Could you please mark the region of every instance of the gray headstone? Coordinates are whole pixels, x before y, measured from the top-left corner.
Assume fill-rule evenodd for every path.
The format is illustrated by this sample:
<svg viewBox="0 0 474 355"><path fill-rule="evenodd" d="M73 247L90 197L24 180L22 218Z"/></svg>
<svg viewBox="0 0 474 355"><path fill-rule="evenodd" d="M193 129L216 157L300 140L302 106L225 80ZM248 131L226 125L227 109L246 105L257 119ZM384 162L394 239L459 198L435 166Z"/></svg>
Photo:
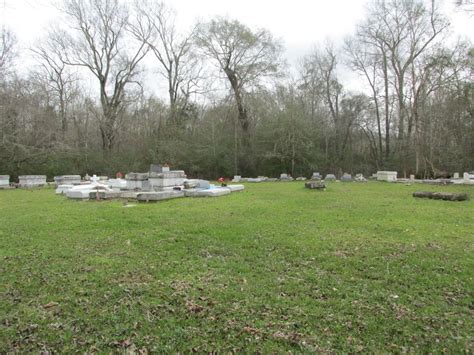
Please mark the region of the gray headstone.
<svg viewBox="0 0 474 355"><path fill-rule="evenodd" d="M319 180L320 181L312 181L305 183L305 188L312 189L319 189L324 190L326 187L325 183Z"/></svg>
<svg viewBox="0 0 474 355"><path fill-rule="evenodd" d="M156 173L160 173L164 172L162 170L162 166L159 164L151 164L150 167L149 171L152 172Z"/></svg>
<svg viewBox="0 0 474 355"><path fill-rule="evenodd" d="M351 175L346 173L344 174L343 175L340 180L343 182L352 182L353 180Z"/></svg>
<svg viewBox="0 0 474 355"><path fill-rule="evenodd" d="M282 181L293 181L293 178L287 174L283 173L280 176L279 180Z"/></svg>
<svg viewBox="0 0 474 355"><path fill-rule="evenodd" d="M137 173L131 172L127 174L126 177L127 180L140 181L144 181L148 179L149 175L148 173Z"/></svg>
<svg viewBox="0 0 474 355"><path fill-rule="evenodd" d="M196 188L201 189L209 189L210 187L210 182L206 180L199 180L197 184L196 183Z"/></svg>
<svg viewBox="0 0 474 355"><path fill-rule="evenodd" d="M336 180L336 176L333 174L327 174L325 178L325 181L334 181Z"/></svg>

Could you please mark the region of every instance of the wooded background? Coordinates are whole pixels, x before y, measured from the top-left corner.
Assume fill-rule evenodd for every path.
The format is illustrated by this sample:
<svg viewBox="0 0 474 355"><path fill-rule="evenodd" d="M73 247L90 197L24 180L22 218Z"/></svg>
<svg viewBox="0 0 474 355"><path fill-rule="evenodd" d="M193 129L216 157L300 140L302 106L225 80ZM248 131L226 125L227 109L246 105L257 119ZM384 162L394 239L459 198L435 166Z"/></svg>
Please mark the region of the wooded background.
<svg viewBox="0 0 474 355"><path fill-rule="evenodd" d="M167 163L174 169L184 169L189 176L211 178L222 176L277 176L284 172L297 176L310 176L313 171L340 174L344 172L369 174L378 170L397 170L401 176L415 173L420 178L474 170L474 49L470 41L453 38L450 23L433 1L376 1L369 3L366 18L342 44L328 43L317 46L292 69L282 59L283 44L265 29L252 29L233 19L220 17L196 24L189 33L180 33L175 26L175 12L165 4L154 1L69 0L60 3L64 19L51 28L30 50L38 64L20 74L17 58L20 47L13 32L3 26L0 49L0 173L15 176L23 174L113 174L117 172L147 171L149 163ZM341 68L358 73L368 91L355 93L345 89ZM142 89L144 80L154 80L166 89L166 99ZM472 1L458 1L459 10L473 14ZM160 68L160 74L147 70L145 63L153 63Z"/></svg>

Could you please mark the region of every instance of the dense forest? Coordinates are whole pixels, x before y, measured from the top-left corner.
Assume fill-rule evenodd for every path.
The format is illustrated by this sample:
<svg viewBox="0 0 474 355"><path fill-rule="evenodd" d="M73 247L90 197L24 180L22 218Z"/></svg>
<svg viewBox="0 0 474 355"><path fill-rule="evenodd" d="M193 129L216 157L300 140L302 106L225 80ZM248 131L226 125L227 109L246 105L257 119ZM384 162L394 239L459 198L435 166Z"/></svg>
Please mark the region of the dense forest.
<svg viewBox="0 0 474 355"><path fill-rule="evenodd" d="M60 4L62 16L29 51L37 63L26 72L18 70L19 45L14 33L4 26L0 46L0 174L45 174L49 175L97 173L113 175L117 172L147 171L149 163L165 163L194 177L278 175L284 172L297 176L310 176L313 171L340 174L344 172L369 174L378 170L397 170L401 176L431 177L447 172L474 170L474 47L466 40L453 38L449 19L439 10L435 1L399 0L369 2L365 19L343 43L326 43L316 46L291 69L283 59L283 43L266 30L251 28L231 18L219 17L196 23L188 33L181 33L175 24L176 13L168 5L154 1L66 0ZM341 69L357 73L367 90L356 93L346 89ZM166 97L144 90L144 81L153 81L166 88ZM459 1L459 11L472 12L472 4ZM159 73L146 70L145 62L160 67Z"/></svg>

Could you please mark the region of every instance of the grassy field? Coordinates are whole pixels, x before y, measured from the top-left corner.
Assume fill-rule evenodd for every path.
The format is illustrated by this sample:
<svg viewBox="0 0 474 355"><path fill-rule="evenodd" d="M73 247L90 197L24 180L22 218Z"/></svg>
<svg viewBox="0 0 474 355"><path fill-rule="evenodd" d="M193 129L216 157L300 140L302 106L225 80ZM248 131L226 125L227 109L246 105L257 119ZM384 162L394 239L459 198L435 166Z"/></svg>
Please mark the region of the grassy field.
<svg viewBox="0 0 474 355"><path fill-rule="evenodd" d="M55 195L53 189L0 191L0 352L54 351L63 353L124 351L135 352L213 351L278 352L470 352L474 350L473 296L474 276L474 187L407 186L387 183L332 183L325 192L303 189L303 183L247 184L246 191L219 198L187 198L129 207L120 201L100 202L77 202ZM471 201L451 202L412 198L411 193L418 189L469 192Z"/></svg>

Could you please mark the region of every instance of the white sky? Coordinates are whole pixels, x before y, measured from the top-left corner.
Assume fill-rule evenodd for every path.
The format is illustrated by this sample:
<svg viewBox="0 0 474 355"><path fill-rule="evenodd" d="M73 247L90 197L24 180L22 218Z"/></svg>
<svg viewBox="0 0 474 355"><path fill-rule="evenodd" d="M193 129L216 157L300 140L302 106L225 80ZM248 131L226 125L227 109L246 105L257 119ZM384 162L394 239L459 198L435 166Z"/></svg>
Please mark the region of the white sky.
<svg viewBox="0 0 474 355"><path fill-rule="evenodd" d="M299 58L310 51L315 44L330 39L338 43L347 35L352 34L356 24L364 18L366 0L164 0L170 5L176 9L178 25L182 29L189 27L198 19L205 20L217 15L224 15L236 19L252 28L265 28L273 33L275 37L282 39L286 50L285 54L289 64L294 66ZM1 21L15 32L22 48L28 48L40 37L45 27L57 18L58 13L51 0L0 0ZM469 38L474 42L474 26L469 23L474 21L464 12L454 11L453 0L444 0L442 3L445 14L449 16L453 26L453 32L458 35Z"/></svg>

